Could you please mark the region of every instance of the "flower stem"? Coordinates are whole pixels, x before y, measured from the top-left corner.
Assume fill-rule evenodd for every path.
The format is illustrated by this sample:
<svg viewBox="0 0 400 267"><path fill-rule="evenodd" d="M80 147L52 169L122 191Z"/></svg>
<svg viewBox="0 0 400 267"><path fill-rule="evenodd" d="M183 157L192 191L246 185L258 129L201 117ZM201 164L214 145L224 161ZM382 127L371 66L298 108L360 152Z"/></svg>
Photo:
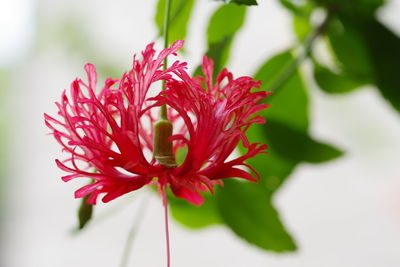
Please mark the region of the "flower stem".
<svg viewBox="0 0 400 267"><path fill-rule="evenodd" d="M167 258L167 267L170 267L170 243L169 232L168 213L168 206L167 187L167 183L165 183L162 187L162 194L164 210L165 231L166 236L166 240Z"/></svg>
<svg viewBox="0 0 400 267"><path fill-rule="evenodd" d="M172 0L166 0L165 10L164 19L163 31L164 35L164 48L168 48L169 42L169 27L171 8ZM161 119L168 120L167 108L166 105L162 105L164 106L161 106L160 115ZM166 70L168 66L168 60L166 56L163 63L163 70ZM161 90L165 90L165 81L163 81Z"/></svg>
<svg viewBox="0 0 400 267"><path fill-rule="evenodd" d="M287 81L296 73L297 69L301 63L309 57L313 47L315 40L317 40L320 35L323 34L328 26L334 12L334 8L328 8L327 13L324 19L321 24L317 27L315 29L306 39L301 51L300 55L288 64L279 74L272 82L270 86L266 90L274 92L276 91L286 84ZM267 99L270 100L272 96L276 94L274 94Z"/></svg>
<svg viewBox="0 0 400 267"><path fill-rule="evenodd" d="M164 30L164 48L167 48L169 44L169 28L170 16L171 10L172 0L166 0L165 12L164 19L163 32ZM165 58L164 61L164 71L167 67L167 58Z"/></svg>

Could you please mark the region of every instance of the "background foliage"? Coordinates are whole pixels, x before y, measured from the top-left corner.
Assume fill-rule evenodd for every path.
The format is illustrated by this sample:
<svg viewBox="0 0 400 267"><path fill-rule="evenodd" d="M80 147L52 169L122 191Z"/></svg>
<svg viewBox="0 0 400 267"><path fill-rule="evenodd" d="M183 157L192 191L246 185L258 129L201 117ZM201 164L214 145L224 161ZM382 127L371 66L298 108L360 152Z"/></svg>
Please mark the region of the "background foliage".
<svg viewBox="0 0 400 267"><path fill-rule="evenodd" d="M254 74L255 79L263 81L262 90L273 91L272 95L266 100L272 106L262 114L268 120L267 124L254 126L249 131L250 140L269 144L269 153L247 161L263 176L260 185L236 181L226 181L225 187L217 192L215 197L208 197L205 206L195 207L180 200L171 200L171 207L175 219L185 226L192 228L199 228L217 224L224 224L245 240L263 249L279 252L292 251L296 249L295 241L284 225L273 203L274 193L281 187L298 165L304 162L318 164L333 160L343 155L343 150L314 139L309 133L309 81L305 82L301 65L305 60L312 65L314 79L322 91L329 94L345 94L368 84L374 85L381 94L396 110L400 111L400 83L399 79L400 61L400 38L375 18L377 9L384 4L383 0L334 1L326 0L302 1L281 0L280 3L291 12L293 19L293 31L298 41L291 47L283 48L281 53L266 59ZM257 2L252 0L223 1L210 17L206 33L208 49L205 53L215 61L215 73L219 72L229 61L231 51L236 35L245 23L248 8L257 8ZM186 28L190 20L191 12L195 12L194 1L175 1L171 27L174 37L183 39L186 34ZM324 42L332 60L328 65L320 61L313 49L315 41ZM165 0L160 0L156 13L156 22L162 34L163 8ZM321 16L315 21L316 14ZM195 74L200 74L200 67Z"/></svg>

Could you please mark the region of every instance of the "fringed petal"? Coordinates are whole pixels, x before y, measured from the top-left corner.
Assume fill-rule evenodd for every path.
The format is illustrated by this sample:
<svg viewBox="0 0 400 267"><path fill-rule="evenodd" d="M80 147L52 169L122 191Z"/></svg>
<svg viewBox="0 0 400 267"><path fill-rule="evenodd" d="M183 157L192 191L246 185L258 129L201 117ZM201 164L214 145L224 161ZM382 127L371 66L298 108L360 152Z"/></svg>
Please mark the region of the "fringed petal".
<svg viewBox="0 0 400 267"><path fill-rule="evenodd" d="M148 183L154 177L165 170L153 162L148 162L143 153L144 147L152 151L153 134L144 128L143 121L147 119L151 127L156 120L147 106L151 105L146 102L147 93L151 85L158 80L172 80L172 73L182 71L186 68L186 63L177 61L173 62L169 68L163 71L162 66L165 57L175 54L183 45L183 41L177 41L168 48L163 50L157 55L153 44L149 44L142 53L142 59L138 60L134 57L132 69L123 75L120 80L108 78L100 90L96 92L97 80L97 73L94 65L88 63L84 66L87 76L87 83L79 79L75 79L71 84L69 91L63 91L61 101L57 103L59 120L44 113L45 123L64 150L71 156L64 161L56 160L57 167L70 174L62 177L65 182L80 177L90 177L96 181L76 191L75 197L83 197L89 195L88 202L95 205L98 195L104 194L103 201L108 202L124 194L138 189ZM89 169L97 171L90 173Z"/></svg>
<svg viewBox="0 0 400 267"><path fill-rule="evenodd" d="M263 91L251 92L252 88L259 88L260 82L248 77L235 78L227 69L222 70L213 82L214 62L210 59L204 56L202 67L204 77L190 77L186 71L186 62L175 61L164 71L162 67L165 58L176 53L183 45L183 41L177 41L157 55L153 44L149 44L141 54L141 59L133 58L133 65L131 70L123 74L120 80L107 78L102 89L96 91L97 73L94 64L85 64L87 82L77 79L72 82L68 92L63 91L60 101L56 103L60 119L44 114L45 123L56 140L69 156L65 161L56 160L57 167L69 174L62 177L65 182L82 177L94 179L96 181L77 190L74 196L79 198L88 196L88 204L96 204L98 197L102 195L102 201L107 202L150 183L154 177L158 177L158 186L169 183L174 194L196 205L201 205L205 198L199 193L207 190L213 193L215 184L223 185L222 178L237 177L256 182L260 175L244 161L266 151L266 146L256 143L250 143L245 134L250 125L265 123L265 119L254 114L269 106L260 102L269 94ZM187 155L182 165L175 168L165 168L154 160L148 161L143 151L153 152L153 126L157 119L151 111L163 105L167 105L170 119L174 126L174 132L169 141L173 142L174 154L179 147L187 146ZM154 97L147 97L148 91L153 83L164 79L166 90ZM240 141L247 150L245 154L229 161L227 159ZM248 170L242 170L237 166L246 166Z"/></svg>
<svg viewBox="0 0 400 267"><path fill-rule="evenodd" d="M202 205L204 201L204 197L199 193L198 192L189 190L183 187L181 187L171 184L171 189L175 196L186 200L191 203L197 206L198 206Z"/></svg>

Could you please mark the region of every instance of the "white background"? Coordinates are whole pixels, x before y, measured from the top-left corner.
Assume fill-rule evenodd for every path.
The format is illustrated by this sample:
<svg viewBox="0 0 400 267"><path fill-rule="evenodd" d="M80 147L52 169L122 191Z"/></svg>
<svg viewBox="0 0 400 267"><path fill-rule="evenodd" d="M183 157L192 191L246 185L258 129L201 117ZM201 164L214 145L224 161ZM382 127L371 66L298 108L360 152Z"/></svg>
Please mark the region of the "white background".
<svg viewBox="0 0 400 267"><path fill-rule="evenodd" d="M60 179L62 172L55 167L54 158L62 156L56 143L47 133L43 120L43 112L56 113L54 101L58 100L62 91L77 76L83 76L83 64L89 61L95 63L97 59L80 52L67 52L66 38L57 34L57 24L61 20L73 19L87 33L86 38L102 56L128 69L133 53L138 52L157 35L152 20L156 1L122 0L113 1L77 0L63 1L1 0L0 5L0 66L12 71L12 79L7 89L6 116L10 122L9 171L5 233L1 238L0 267L59 267L88 266L105 267L118 266L127 234L140 206L148 205L134 242L129 266L165 266L163 211L160 199L145 190L133 193L109 204L96 207L96 219L87 230L77 235L71 232L76 223L75 212L79 201L73 199L73 191L79 187L79 182L63 183ZM287 227L298 242L299 252L281 255L263 251L244 242L232 234L229 229L218 226L192 232L171 221L172 255L172 267L201 266L347 267L400 267L400 116L382 99L374 88L366 88L344 96L327 96L311 86L312 135L320 139L331 142L346 151L346 156L336 161L322 165L302 165L273 199ZM269 56L293 44L290 16L275 0L259 0L261 6L249 8L248 19L234 44L230 68L237 75L249 75ZM185 48L187 54L183 57L196 67L205 48L203 35L211 11L218 5L214 1L198 0ZM380 14L380 19L400 33L400 1L393 0Z"/></svg>

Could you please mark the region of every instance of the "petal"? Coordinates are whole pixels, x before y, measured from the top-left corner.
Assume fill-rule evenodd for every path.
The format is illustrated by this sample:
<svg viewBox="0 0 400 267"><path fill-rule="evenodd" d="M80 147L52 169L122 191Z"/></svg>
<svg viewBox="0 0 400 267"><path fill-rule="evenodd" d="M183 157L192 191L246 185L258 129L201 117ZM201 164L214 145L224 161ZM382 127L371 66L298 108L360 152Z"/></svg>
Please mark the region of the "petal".
<svg viewBox="0 0 400 267"><path fill-rule="evenodd" d="M87 77L89 82L89 86L93 91L96 86L97 82L97 75L96 68L93 64L87 63L89 64L85 64L84 68L87 74Z"/></svg>
<svg viewBox="0 0 400 267"><path fill-rule="evenodd" d="M101 184L97 183L99 182L94 182L82 187L76 191L75 192L75 198L80 198L84 197L89 194L97 190Z"/></svg>
<svg viewBox="0 0 400 267"><path fill-rule="evenodd" d="M171 186L172 191L176 197L182 198L193 204L197 206L200 206L204 201L204 197L200 194L198 192L194 192L187 189L183 187L175 188Z"/></svg>

